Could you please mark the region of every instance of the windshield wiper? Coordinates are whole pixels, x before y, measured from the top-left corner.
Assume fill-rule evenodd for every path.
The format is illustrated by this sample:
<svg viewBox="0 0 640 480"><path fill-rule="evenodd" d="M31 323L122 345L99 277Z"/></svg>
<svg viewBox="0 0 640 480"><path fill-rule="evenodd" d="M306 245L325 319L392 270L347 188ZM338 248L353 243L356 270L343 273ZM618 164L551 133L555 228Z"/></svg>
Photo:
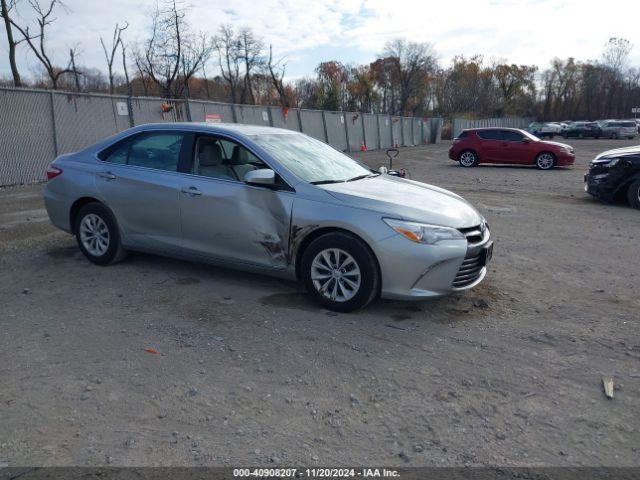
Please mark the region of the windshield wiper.
<svg viewBox="0 0 640 480"><path fill-rule="evenodd" d="M377 177L375 176L381 175L378 173L369 173L371 174L366 174L354 177L347 180L346 181L346 182L350 182L366 178Z"/></svg>
<svg viewBox="0 0 640 480"><path fill-rule="evenodd" d="M338 183L342 183L346 181L344 180L338 180L326 179L328 180L323 180L313 181L309 183L313 185L329 184Z"/></svg>

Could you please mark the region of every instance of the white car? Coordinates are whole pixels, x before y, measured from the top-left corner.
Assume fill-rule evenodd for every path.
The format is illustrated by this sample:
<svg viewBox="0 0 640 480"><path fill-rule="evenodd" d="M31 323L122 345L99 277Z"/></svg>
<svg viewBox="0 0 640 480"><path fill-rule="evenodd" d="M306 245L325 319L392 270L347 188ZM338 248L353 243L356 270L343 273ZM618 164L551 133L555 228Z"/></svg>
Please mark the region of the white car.
<svg viewBox="0 0 640 480"><path fill-rule="evenodd" d="M533 122L527 127L527 131L540 138L544 137L548 137L553 138L555 134L560 134L563 129L561 125L557 123Z"/></svg>

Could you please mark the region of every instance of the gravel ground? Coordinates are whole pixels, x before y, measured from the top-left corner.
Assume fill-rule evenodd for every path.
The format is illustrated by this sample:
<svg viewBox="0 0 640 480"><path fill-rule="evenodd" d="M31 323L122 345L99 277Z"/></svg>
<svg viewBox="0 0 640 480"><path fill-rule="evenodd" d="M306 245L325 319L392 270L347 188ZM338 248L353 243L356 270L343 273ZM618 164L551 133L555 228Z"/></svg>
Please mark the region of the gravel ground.
<svg viewBox="0 0 640 480"><path fill-rule="evenodd" d="M464 170L447 158L448 143L402 150L396 165L408 168L413 178L451 189L472 201L489 220L496 243L493 262L485 282L472 291L435 301L416 303L377 301L362 312L336 315L314 306L295 283L136 253L117 266L100 268L84 260L71 237L51 227L41 202L41 186L0 189L0 465L238 465L261 464L443 466L477 465L539 466L581 465L640 466L640 359L638 273L639 212L624 206L602 204L583 193L582 175L590 158L600 151L634 142L576 139L577 164L571 168L542 172L531 168L486 166ZM614 400L604 398L601 378L613 375L616 387ZM364 160L375 167L383 162L383 153L365 153Z"/></svg>

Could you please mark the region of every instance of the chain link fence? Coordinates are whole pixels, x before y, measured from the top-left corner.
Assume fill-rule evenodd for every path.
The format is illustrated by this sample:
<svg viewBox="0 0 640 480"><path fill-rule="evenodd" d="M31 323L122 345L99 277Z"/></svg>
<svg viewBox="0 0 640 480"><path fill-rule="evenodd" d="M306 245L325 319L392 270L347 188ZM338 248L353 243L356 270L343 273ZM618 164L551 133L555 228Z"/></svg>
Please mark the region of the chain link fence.
<svg viewBox="0 0 640 480"><path fill-rule="evenodd" d="M0 88L0 186L34 183L44 180L47 165L59 155L74 152L128 128L145 123L187 122L237 123L278 127L301 132L327 143L339 150L347 152L419 145L438 142L442 123L440 118L399 117L377 114L321 111L269 106L238 105L198 100L169 100L156 98L93 94L84 94L41 90Z"/></svg>

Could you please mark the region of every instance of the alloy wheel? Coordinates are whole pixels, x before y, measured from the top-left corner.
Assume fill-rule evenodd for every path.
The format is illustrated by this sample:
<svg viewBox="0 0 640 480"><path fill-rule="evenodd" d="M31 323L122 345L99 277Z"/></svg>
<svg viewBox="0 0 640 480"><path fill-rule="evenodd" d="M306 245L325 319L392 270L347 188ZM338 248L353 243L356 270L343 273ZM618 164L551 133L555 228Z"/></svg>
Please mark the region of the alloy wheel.
<svg viewBox="0 0 640 480"><path fill-rule="evenodd" d="M323 297L336 302L345 302L353 298L358 292L361 282L361 274L359 266L353 257L344 250L336 248L331 248L320 251L314 258L311 265L311 278L314 287Z"/></svg>
<svg viewBox="0 0 640 480"><path fill-rule="evenodd" d="M106 253L109 247L110 235L108 227L104 220L96 214L90 213L84 217L80 223L79 231L82 244L87 251L92 255L96 257L100 257Z"/></svg>
<svg viewBox="0 0 640 480"><path fill-rule="evenodd" d="M539 168L545 170L549 169L553 167L554 161L554 157L550 154L546 153L542 153L544 154L539 155L536 161Z"/></svg>
<svg viewBox="0 0 640 480"><path fill-rule="evenodd" d="M468 152L463 152L460 156L460 162L463 166L468 167L469 167L473 166L476 160L475 154L471 152L467 151Z"/></svg>

